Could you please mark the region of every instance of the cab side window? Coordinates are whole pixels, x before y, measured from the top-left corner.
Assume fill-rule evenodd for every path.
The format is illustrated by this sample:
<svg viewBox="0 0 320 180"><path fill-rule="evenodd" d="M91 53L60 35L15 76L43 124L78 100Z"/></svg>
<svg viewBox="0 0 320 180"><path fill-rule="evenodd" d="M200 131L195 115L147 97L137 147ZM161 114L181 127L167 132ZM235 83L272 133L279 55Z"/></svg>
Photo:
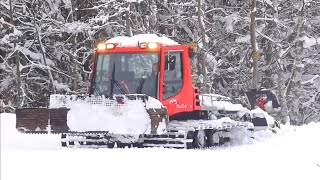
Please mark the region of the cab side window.
<svg viewBox="0 0 320 180"><path fill-rule="evenodd" d="M181 91L183 81L182 60L182 52L167 52L165 56L165 62L164 81L164 85L165 83L164 90L164 99L166 99L174 96L179 93L180 89Z"/></svg>

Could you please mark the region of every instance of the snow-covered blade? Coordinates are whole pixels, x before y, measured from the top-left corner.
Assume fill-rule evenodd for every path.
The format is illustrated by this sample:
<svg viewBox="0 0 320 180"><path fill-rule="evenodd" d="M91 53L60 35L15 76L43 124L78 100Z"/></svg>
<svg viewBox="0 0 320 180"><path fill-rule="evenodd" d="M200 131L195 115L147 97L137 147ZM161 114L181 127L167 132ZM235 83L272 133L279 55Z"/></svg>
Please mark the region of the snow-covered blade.
<svg viewBox="0 0 320 180"><path fill-rule="evenodd" d="M62 95L51 95L50 102L50 108L60 108L65 107L70 109L67 116L67 123L70 131L84 132L89 131L105 131L114 134L141 134L150 133L153 127L151 121L152 111L157 112L153 109L161 109L162 105L158 100L141 94L129 94L125 95L114 95L112 99L106 98L103 96L94 96L82 97ZM151 111L147 113L147 109Z"/></svg>
<svg viewBox="0 0 320 180"><path fill-rule="evenodd" d="M113 134L141 134L145 133L150 130L150 126L151 122L150 118L145 108L145 103L138 99L133 100L129 100L126 96L118 96L113 99L107 99L102 96L94 97L96 96L88 97L83 99L75 98L71 96L60 97L56 95L57 96L51 96L51 101L56 103L50 103L52 107L58 105L63 107L67 107L70 109L67 116L67 124L71 132L72 131L82 132L91 131L106 131Z"/></svg>
<svg viewBox="0 0 320 180"><path fill-rule="evenodd" d="M50 133L57 133L73 131L79 132L98 131L108 132L114 134L138 134L150 133L151 131L158 132L166 131L163 126L158 130L159 123L166 120L157 119L158 124L154 122L151 124L151 117L155 116L160 118L159 114L151 112L160 112L162 105L158 100L152 98L148 102L149 96L138 94L114 95L112 99L106 98L103 96L90 96L60 95L56 94L50 96L50 108L25 108L17 109L17 129L22 132L39 133L46 133L50 130Z"/></svg>

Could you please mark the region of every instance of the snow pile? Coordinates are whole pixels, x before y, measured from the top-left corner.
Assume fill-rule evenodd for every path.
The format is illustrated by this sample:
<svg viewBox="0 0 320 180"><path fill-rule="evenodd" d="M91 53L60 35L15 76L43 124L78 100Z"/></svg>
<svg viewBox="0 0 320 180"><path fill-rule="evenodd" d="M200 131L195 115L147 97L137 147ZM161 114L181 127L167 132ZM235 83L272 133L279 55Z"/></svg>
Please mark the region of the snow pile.
<svg viewBox="0 0 320 180"><path fill-rule="evenodd" d="M232 103L230 98L221 95L215 94L202 94L204 95L200 95L200 99L201 105L205 107L208 110L216 110L235 111L243 111L245 112L249 110L240 104L234 104Z"/></svg>
<svg viewBox="0 0 320 180"><path fill-rule="evenodd" d="M254 132L248 131L247 128L238 127L240 128L235 128L229 129L231 130L227 132L223 131L218 132L220 138L221 137L230 137L231 139L230 141L223 145L226 146L236 146L248 144L253 144L255 141L256 140L252 137L256 137L255 136Z"/></svg>
<svg viewBox="0 0 320 180"><path fill-rule="evenodd" d="M265 118L269 127L273 127L274 126L274 122L275 122L274 118L267 113L268 112L261 110L263 109L257 108L255 109L250 111L251 117L252 118L258 117L259 118Z"/></svg>
<svg viewBox="0 0 320 180"><path fill-rule="evenodd" d="M149 96L148 99L148 101L146 101L146 107L147 109L156 108L162 108L162 103L158 100L154 98Z"/></svg>
<svg viewBox="0 0 320 180"><path fill-rule="evenodd" d="M86 97L82 98L75 95L50 95L50 108L62 108L60 107L70 108L67 118L67 123L71 131L108 131L115 134L140 134L145 133L150 131L151 121L146 109L155 108L162 108L162 103L156 99L149 97L145 104L140 100L129 100L124 97L124 103L117 103L116 101L105 98L102 96L98 96Z"/></svg>
<svg viewBox="0 0 320 180"><path fill-rule="evenodd" d="M70 107L67 117L67 123L71 131L107 131L111 133L118 134L141 134L149 131L151 123L149 116L144 107L144 103L138 100L133 101L127 101L123 104L116 105L112 103L109 107L103 104L92 104L82 101L75 101Z"/></svg>
<svg viewBox="0 0 320 180"><path fill-rule="evenodd" d="M156 132L158 133L156 134L162 134L167 132L167 125L165 121L165 119L163 119L162 122L159 122Z"/></svg>
<svg viewBox="0 0 320 180"><path fill-rule="evenodd" d="M155 34L139 34L131 37L123 36L118 36L107 40L107 43L115 43L119 44L116 46L121 47L135 47L139 46L139 43L143 43L154 42L169 46L170 45L179 45L179 43L178 43L173 40L163 36L164 37L160 37Z"/></svg>

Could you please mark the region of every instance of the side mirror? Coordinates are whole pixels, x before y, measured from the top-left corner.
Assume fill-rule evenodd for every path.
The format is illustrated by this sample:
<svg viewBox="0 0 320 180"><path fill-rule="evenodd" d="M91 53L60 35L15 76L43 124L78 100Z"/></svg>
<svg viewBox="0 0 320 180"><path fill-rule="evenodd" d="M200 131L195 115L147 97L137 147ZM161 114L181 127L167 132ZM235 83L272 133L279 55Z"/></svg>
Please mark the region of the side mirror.
<svg viewBox="0 0 320 180"><path fill-rule="evenodd" d="M90 67L90 63L89 60L86 60L84 64L83 63L83 68L84 72L91 73L91 71L92 71Z"/></svg>

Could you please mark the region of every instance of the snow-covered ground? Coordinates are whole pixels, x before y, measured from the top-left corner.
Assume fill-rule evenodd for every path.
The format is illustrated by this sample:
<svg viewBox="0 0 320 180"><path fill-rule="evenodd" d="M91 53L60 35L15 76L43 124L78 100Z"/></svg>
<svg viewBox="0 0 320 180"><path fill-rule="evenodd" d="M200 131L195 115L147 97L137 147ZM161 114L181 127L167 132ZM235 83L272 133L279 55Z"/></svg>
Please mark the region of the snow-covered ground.
<svg viewBox="0 0 320 180"><path fill-rule="evenodd" d="M320 180L320 123L314 123L300 127L284 127L277 135L267 132L260 132L256 134L256 139L252 141L242 141L228 146L202 150L185 150L158 148L130 149L82 149L60 148L59 135L31 135L19 134L15 129L15 114L0 114L1 126L1 180L50 180L65 179L84 180L133 179L177 179L242 179L251 180L291 179Z"/></svg>

